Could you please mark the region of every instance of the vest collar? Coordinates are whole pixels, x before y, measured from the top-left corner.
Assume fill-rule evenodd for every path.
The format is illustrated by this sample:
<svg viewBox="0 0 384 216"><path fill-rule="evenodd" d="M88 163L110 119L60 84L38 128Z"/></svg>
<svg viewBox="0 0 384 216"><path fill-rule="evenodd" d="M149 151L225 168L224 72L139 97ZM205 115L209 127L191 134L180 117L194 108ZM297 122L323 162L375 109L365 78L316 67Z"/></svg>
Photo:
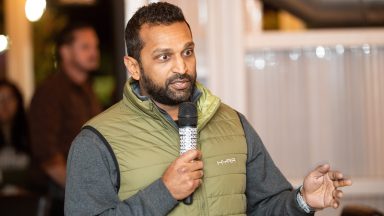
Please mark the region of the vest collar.
<svg viewBox="0 0 384 216"><path fill-rule="evenodd" d="M139 86L136 80L129 78L124 87L123 102L127 105L131 104L143 112L157 119L161 118L165 118L172 123L171 124L175 125L175 124L166 112L160 109L149 97L140 95L140 91ZM214 95L206 88L202 85L196 81L196 87L193 93L192 97L192 101L197 104L198 116L198 130L201 130L209 121L217 111L221 103L220 99ZM161 117L157 115L157 109L162 115Z"/></svg>

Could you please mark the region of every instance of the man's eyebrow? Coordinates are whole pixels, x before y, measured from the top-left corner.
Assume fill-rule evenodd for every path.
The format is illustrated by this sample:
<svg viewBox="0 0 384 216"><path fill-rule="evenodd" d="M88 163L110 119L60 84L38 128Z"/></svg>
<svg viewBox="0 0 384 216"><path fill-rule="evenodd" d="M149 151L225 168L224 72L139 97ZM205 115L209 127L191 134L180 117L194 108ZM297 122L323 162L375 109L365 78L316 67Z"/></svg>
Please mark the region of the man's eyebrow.
<svg viewBox="0 0 384 216"><path fill-rule="evenodd" d="M161 53L171 53L173 52L172 49L166 48L159 48L155 49L152 53L154 54ZM195 45L194 42L189 42L185 44L183 48L184 49L186 49L187 48Z"/></svg>
<svg viewBox="0 0 384 216"><path fill-rule="evenodd" d="M164 48L159 48L155 49L152 53L154 54L161 53L171 53L172 51L172 49L166 48L162 49Z"/></svg>
<svg viewBox="0 0 384 216"><path fill-rule="evenodd" d="M189 42L184 45L184 49L195 45L193 41Z"/></svg>

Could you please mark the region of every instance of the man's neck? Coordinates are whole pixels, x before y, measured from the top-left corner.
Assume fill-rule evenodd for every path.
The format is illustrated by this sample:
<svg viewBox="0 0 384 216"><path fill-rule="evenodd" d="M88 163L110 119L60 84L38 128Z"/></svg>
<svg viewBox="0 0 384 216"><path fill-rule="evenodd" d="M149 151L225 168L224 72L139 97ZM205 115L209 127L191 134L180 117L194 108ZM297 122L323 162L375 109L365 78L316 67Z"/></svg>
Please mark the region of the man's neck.
<svg viewBox="0 0 384 216"><path fill-rule="evenodd" d="M84 71L72 66L68 65L62 65L62 68L64 72L75 84L80 85L84 84L87 81L88 77L88 72Z"/></svg>
<svg viewBox="0 0 384 216"><path fill-rule="evenodd" d="M174 121L178 120L179 105L166 105L159 103L156 101L153 102L157 105L157 106L163 110L168 113L168 114Z"/></svg>

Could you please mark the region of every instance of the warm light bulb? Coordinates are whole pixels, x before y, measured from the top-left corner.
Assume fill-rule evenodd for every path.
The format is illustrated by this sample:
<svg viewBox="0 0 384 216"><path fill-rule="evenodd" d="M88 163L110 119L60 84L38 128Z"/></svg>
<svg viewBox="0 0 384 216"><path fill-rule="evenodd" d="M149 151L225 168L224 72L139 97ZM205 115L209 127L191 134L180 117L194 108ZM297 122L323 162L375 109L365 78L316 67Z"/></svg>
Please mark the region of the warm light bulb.
<svg viewBox="0 0 384 216"><path fill-rule="evenodd" d="M25 9L26 16L29 21L34 22L40 19L44 12L46 7L46 0L26 0Z"/></svg>
<svg viewBox="0 0 384 216"><path fill-rule="evenodd" d="M0 35L0 53L6 50L7 48L8 50L8 37L4 35Z"/></svg>

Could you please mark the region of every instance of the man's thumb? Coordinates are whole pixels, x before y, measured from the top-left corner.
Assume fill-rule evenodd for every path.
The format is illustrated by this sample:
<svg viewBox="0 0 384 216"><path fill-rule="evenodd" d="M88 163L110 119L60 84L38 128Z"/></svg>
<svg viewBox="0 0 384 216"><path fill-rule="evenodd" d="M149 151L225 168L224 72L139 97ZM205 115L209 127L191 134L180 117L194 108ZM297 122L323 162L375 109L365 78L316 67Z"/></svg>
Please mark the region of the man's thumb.
<svg viewBox="0 0 384 216"><path fill-rule="evenodd" d="M314 171L312 174L316 177L320 177L325 175L330 169L330 165L328 164L322 164L324 165L319 165Z"/></svg>

